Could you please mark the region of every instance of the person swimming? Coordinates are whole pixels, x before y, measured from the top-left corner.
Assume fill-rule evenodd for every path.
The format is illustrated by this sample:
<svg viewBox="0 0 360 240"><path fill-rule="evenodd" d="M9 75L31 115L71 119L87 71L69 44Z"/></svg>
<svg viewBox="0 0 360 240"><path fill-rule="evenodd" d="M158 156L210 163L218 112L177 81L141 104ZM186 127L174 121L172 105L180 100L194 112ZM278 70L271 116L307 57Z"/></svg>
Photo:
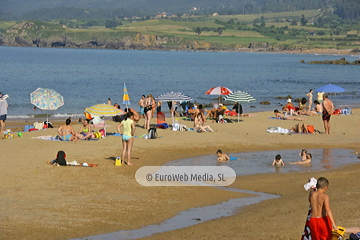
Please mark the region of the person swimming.
<svg viewBox="0 0 360 240"><path fill-rule="evenodd" d="M272 164L272 166L280 166L284 165L284 163L282 159L280 154L276 155L276 156Z"/></svg>
<svg viewBox="0 0 360 240"><path fill-rule="evenodd" d="M220 162L226 162L230 160L230 159L226 154L222 153L222 150L218 150L216 154L217 154L217 161Z"/></svg>

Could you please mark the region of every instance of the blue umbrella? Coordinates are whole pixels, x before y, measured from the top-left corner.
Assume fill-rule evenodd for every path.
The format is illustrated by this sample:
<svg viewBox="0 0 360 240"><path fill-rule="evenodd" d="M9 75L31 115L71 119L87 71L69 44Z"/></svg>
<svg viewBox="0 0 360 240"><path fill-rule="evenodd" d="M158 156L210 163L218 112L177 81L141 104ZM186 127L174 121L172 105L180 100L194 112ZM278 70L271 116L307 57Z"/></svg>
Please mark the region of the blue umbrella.
<svg viewBox="0 0 360 240"><path fill-rule="evenodd" d="M328 84L329 85L325 85L315 90L317 92L334 93L338 92L342 92L347 91L341 87L340 87L336 85Z"/></svg>

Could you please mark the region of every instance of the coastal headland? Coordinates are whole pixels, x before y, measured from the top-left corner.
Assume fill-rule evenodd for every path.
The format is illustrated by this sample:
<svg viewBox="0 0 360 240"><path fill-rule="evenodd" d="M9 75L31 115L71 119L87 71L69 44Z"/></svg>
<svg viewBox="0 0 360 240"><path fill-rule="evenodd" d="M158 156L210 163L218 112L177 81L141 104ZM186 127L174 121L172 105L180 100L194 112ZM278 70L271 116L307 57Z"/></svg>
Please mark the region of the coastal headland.
<svg viewBox="0 0 360 240"><path fill-rule="evenodd" d="M2 199L0 209L2 226L0 230L1 239L66 239L89 236L122 230L137 229L147 225L158 224L182 211L196 207L210 206L234 198L248 197L250 195L208 187L145 187L138 184L134 176L137 169L143 166L159 166L172 160L214 154L214 158L208 164L216 166L215 152L220 149L227 153L242 152L253 152L269 150L327 148L344 148L359 152L359 109L353 109L353 115L345 116L331 116L331 135L317 134L301 134L285 135L264 132L270 127L290 128L299 122L290 120L273 120L268 118L273 116L273 112L260 112L251 117L244 117L240 123L217 124L210 121L206 122L216 131L212 133L179 132L168 130L158 130L160 138L154 140L137 138L134 142L132 166L114 166L114 157L121 155L121 138L112 136L96 141L61 142L33 139L33 137L48 135L56 135L56 129L63 121L53 122L55 128L41 131L27 132L21 137L10 139L0 139L1 153L0 161L1 165L0 172ZM154 235L146 239L299 239L304 226L308 208L307 193L303 187L309 177L327 177L330 182L330 202L337 224L344 227L359 226L360 207L359 176L360 159L359 163L317 172L300 172L261 174L238 176L235 182L229 187L276 194L282 197L239 208L233 216L202 222L194 226ZM54 159L59 150L65 151L68 161L86 162L101 165L97 167L56 167L46 163ZM308 116L306 123L323 132L323 124L320 116ZM30 124L8 121L6 126L16 132L23 128L14 126ZM135 134L139 136L146 133L140 121ZM117 123L109 121L108 132L115 132ZM274 156L264 159L264 168L269 168ZM184 121L180 119L180 123L192 127L192 122ZM295 156L284 161L297 161L299 157ZM79 130L80 124L73 123L75 130ZM167 118L167 122L171 124L171 119Z"/></svg>

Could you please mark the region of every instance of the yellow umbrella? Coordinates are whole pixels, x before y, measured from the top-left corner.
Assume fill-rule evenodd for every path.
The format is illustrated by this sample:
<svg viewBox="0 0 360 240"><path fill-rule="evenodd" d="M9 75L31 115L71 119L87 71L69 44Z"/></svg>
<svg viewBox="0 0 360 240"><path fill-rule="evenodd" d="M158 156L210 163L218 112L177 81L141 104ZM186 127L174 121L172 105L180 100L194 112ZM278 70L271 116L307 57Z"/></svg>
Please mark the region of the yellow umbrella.
<svg viewBox="0 0 360 240"><path fill-rule="evenodd" d="M113 116L120 115L124 114L123 110L119 109L116 108L111 105L107 104L98 104L91 107L85 109L85 111L93 116L100 116L98 117L105 116ZM104 125L105 135L106 137L106 126L104 121Z"/></svg>

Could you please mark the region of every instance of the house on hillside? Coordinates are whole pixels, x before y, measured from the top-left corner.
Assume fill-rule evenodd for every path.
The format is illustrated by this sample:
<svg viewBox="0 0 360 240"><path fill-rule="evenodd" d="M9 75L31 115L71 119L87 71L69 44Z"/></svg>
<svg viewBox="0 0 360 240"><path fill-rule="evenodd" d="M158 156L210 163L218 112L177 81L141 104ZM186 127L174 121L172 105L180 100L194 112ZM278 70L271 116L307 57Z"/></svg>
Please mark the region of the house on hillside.
<svg viewBox="0 0 360 240"><path fill-rule="evenodd" d="M216 12L211 15L213 16L218 16L220 15Z"/></svg>
<svg viewBox="0 0 360 240"><path fill-rule="evenodd" d="M315 31L311 30L310 29L307 33L307 34L312 35L316 35Z"/></svg>

